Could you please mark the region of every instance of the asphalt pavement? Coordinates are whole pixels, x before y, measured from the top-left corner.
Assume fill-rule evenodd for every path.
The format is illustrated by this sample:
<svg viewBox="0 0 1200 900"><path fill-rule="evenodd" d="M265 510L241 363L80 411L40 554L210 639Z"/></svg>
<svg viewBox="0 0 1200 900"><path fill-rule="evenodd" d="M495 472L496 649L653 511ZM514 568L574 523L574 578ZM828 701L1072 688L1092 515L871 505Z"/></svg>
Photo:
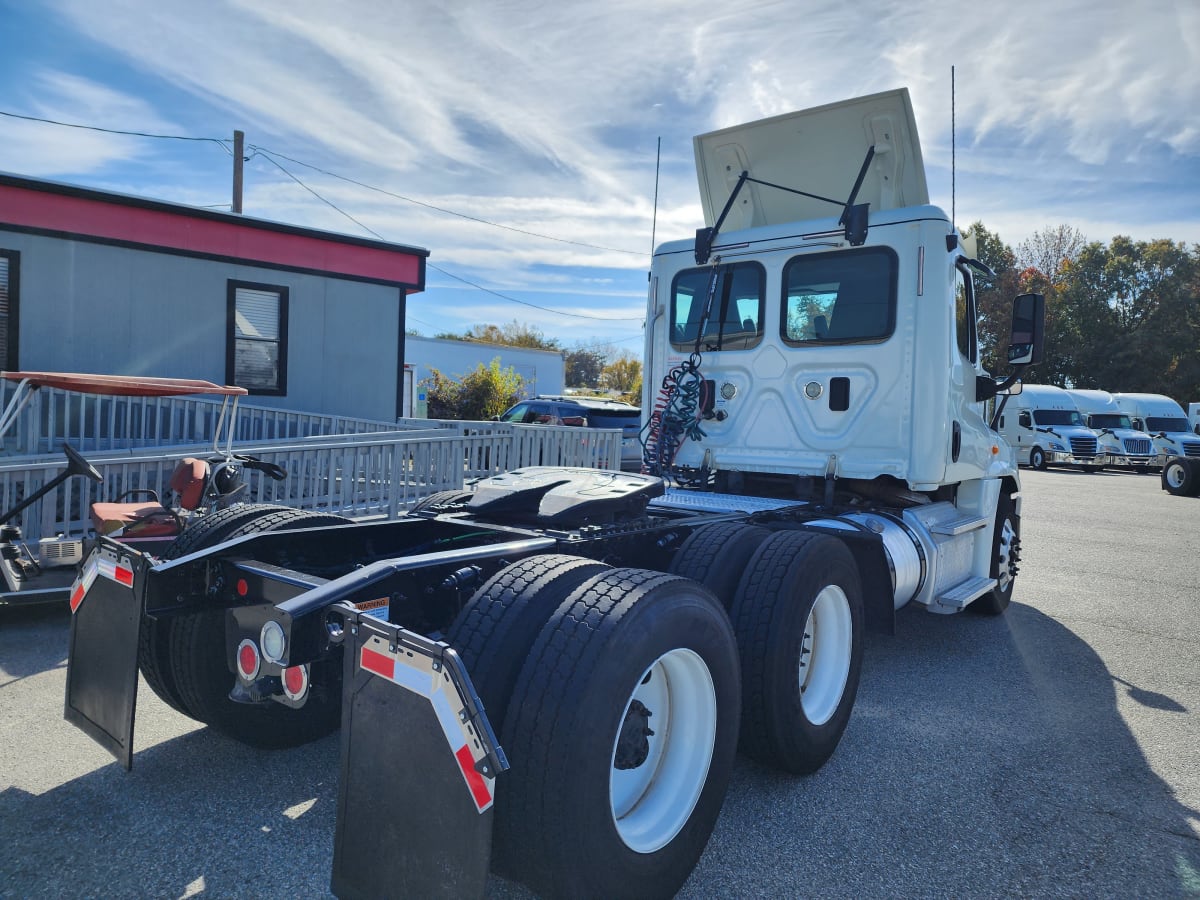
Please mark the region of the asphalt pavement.
<svg viewBox="0 0 1200 900"><path fill-rule="evenodd" d="M740 758L717 829L681 897L1200 897L1200 590L1200 499L1168 496L1151 475L1024 471L1023 563L1010 610L1000 618L901 610L895 636L869 635L858 701L841 745L822 771L804 778L781 775ZM209 732L165 706L144 686L139 693L135 766L129 774L62 717L69 614L62 608L0 609L0 898L328 898L337 792L338 737L286 752L256 752ZM487 894L494 899L527 897L520 888L493 878Z"/></svg>

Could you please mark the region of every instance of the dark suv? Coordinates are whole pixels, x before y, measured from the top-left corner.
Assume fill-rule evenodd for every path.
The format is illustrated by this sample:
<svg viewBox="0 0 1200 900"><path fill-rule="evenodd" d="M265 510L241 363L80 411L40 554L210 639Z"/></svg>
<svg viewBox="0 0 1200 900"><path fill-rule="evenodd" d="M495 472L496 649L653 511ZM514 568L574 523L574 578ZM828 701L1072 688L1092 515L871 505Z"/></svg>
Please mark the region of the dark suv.
<svg viewBox="0 0 1200 900"><path fill-rule="evenodd" d="M623 402L595 398L539 395L516 404L498 417L499 421L518 424L548 424L610 429L619 428L623 431L621 467L627 470L641 468L642 450L639 435L641 423L641 412L639 408Z"/></svg>

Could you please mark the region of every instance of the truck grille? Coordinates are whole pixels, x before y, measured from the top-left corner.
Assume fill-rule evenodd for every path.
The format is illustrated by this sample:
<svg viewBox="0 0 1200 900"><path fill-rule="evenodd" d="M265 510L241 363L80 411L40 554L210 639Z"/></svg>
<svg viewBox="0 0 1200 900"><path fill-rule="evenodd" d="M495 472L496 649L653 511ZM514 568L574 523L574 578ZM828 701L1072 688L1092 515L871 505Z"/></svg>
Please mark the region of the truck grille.
<svg viewBox="0 0 1200 900"><path fill-rule="evenodd" d="M1148 456L1151 452L1151 441L1147 439L1137 438L1128 438L1123 441L1126 452L1131 455L1137 455Z"/></svg>
<svg viewBox="0 0 1200 900"><path fill-rule="evenodd" d="M1097 439L1086 437L1072 437L1070 440L1072 454L1077 458L1091 458L1096 456L1097 452Z"/></svg>
<svg viewBox="0 0 1200 900"><path fill-rule="evenodd" d="M1184 445L1184 452L1187 457L1200 457L1200 442L1186 442Z"/></svg>

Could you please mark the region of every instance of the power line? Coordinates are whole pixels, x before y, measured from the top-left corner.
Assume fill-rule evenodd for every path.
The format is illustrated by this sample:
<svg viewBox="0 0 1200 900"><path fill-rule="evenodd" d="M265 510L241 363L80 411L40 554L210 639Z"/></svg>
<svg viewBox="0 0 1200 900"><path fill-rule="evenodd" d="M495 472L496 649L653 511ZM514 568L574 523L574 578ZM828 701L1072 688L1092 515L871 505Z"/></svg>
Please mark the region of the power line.
<svg viewBox="0 0 1200 900"><path fill-rule="evenodd" d="M257 145L249 145L254 155L261 155L297 184L316 198L379 240L386 240L383 236L320 194L282 165L275 157L281 158L337 179L402 200L455 216L515 232L568 244L613 252L643 254L632 251L604 247L543 235L455 212L400 195L329 171ZM159 134L104 128L23 115L0 110L0 115L30 121L98 132L150 138L216 143L228 153L232 153L226 141L214 138ZM642 317L606 317L566 312L542 306L506 295L449 272L431 263L426 264L446 276L504 300L557 315L601 321L642 321Z"/></svg>
<svg viewBox="0 0 1200 900"><path fill-rule="evenodd" d="M159 134L136 131L114 129L66 122L14 113L0 110L0 115L12 118L64 127L121 135L159 139L215 143L222 147L227 153L232 153L226 141L217 138Z"/></svg>
<svg viewBox="0 0 1200 900"><path fill-rule="evenodd" d="M597 250L641 256L643 252L619 248L614 248L552 236L495 222L442 207L384 189L331 171L259 145L248 145L247 149L264 156L274 163L279 165L272 157L277 157L347 183L444 214L536 238ZM115 129L60 121L51 119L20 114L0 110L0 115L22 120L112 134L158 139L216 143L229 154L233 153L227 140L216 138L161 134L139 131Z"/></svg>
<svg viewBox="0 0 1200 900"><path fill-rule="evenodd" d="M473 288L497 297L501 299L557 315L600 321L642 321L644 317L607 317L578 313L566 312L542 306L504 294L452 273L434 264L427 261L426 265L445 276L461 282ZM262 155L291 179L319 200L378 239L387 240L381 234L369 227L309 186L267 153Z"/></svg>
<svg viewBox="0 0 1200 900"><path fill-rule="evenodd" d="M486 225L546 240L592 249L641 256L645 256L643 252L591 244L547 235L499 223L441 207L353 179L257 145L250 145L250 148L268 157L273 155L331 177L375 192L438 212Z"/></svg>

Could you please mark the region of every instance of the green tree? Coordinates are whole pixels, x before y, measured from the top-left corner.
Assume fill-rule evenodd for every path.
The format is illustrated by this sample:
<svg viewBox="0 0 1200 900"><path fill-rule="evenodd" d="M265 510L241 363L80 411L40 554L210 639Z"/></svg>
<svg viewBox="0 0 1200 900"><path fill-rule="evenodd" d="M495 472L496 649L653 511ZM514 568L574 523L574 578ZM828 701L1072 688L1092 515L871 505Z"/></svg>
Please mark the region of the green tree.
<svg viewBox="0 0 1200 900"><path fill-rule="evenodd" d="M603 350L593 347L580 346L575 349L564 352L564 373L566 386L578 388L595 388L600 382L600 378L606 362L606 355Z"/></svg>
<svg viewBox="0 0 1200 900"><path fill-rule="evenodd" d="M471 371L456 380L445 375L437 369L431 369L431 377L420 382L426 390L429 418L465 420L486 420L502 413L524 395L526 382L512 367L500 368L500 358L496 357L487 365L480 363Z"/></svg>
<svg viewBox="0 0 1200 900"><path fill-rule="evenodd" d="M624 395L628 395L637 390L640 394L640 387L642 380L642 362L626 351L605 366L600 377L600 384L604 389L618 392Z"/></svg>
<svg viewBox="0 0 1200 900"><path fill-rule="evenodd" d="M1138 241L1119 235L1107 246L1097 243L1088 244L1074 261L1068 264L1063 285L1065 327L1076 350L1068 376L1075 385L1117 391L1143 391L1166 394L1183 403L1193 398L1200 388L1200 251L1170 240Z"/></svg>
<svg viewBox="0 0 1200 900"><path fill-rule="evenodd" d="M501 326L493 324L476 325L462 334L443 332L436 335L437 338L545 350L561 350L560 344L557 338L547 338L541 330L535 326L514 321Z"/></svg>

